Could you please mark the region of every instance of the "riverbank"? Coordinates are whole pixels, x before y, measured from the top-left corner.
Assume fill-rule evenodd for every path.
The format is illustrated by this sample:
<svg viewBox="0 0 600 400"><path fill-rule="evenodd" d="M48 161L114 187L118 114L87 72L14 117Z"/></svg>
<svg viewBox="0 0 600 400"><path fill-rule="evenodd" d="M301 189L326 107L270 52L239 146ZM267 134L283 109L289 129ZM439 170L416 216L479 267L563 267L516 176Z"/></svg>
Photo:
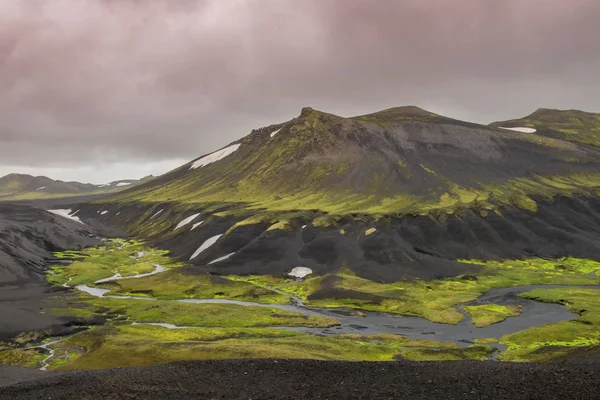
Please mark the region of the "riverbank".
<svg viewBox="0 0 600 400"><path fill-rule="evenodd" d="M88 372L51 373L41 379L38 371L19 370L24 376L13 373L14 385L0 384L0 399L26 399L49 398L72 399L151 399L212 398L243 399L333 399L338 398L409 399L413 400L442 398L483 399L596 399L600 385L595 378L599 365L596 361L540 364L491 363L467 361L455 362L422 362L372 363L326 362L303 360L224 360L220 361L182 362L148 367Z"/></svg>

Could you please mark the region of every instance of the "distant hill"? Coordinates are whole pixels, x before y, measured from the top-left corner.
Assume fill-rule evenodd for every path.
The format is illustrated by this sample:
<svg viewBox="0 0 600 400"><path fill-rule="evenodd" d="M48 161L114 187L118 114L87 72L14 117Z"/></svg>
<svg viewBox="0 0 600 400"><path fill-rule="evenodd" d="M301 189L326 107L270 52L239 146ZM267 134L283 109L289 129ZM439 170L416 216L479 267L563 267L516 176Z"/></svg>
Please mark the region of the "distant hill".
<svg viewBox="0 0 600 400"><path fill-rule="evenodd" d="M27 200L57 198L99 194L118 192L153 178L151 176L138 180L121 180L99 185L76 182L67 182L56 180L43 176L35 176L24 174L10 174L0 178L0 200Z"/></svg>
<svg viewBox="0 0 600 400"><path fill-rule="evenodd" d="M515 129L521 128L524 131L534 132L541 135L557 138L573 142L600 147L600 113L593 113L576 110L561 110L540 108L533 113L523 118L505 121L501 121L490 124L491 127L501 127Z"/></svg>

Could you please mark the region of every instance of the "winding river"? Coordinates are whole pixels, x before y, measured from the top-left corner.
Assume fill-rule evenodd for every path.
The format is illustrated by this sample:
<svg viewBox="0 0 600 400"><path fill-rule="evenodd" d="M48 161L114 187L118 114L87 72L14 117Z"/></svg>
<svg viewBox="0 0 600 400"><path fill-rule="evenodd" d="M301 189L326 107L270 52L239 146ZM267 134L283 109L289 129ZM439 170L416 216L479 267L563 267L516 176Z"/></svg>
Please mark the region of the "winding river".
<svg viewBox="0 0 600 400"><path fill-rule="evenodd" d="M576 319L580 316L569 311L567 307L557 304L539 302L519 297L519 294L540 288L581 288L600 289L598 286L534 285L492 289L473 301L454 306L465 318L459 324L453 325L432 322L424 318L397 315L375 312L364 312L362 317L351 310L341 309L314 308L304 305L300 299L282 291L276 290L291 297L293 305L268 304L222 299L191 299L169 300L177 302L199 304L232 304L242 306L262 307L300 313L310 316L322 316L332 318L340 322L339 326L328 328L280 327L277 328L322 335L351 334L398 334L414 339L424 339L457 343L460 346L467 346L474 343L476 339L489 338L497 338L529 328L554 323ZM470 316L459 307L466 305L480 305L483 304L520 305L522 310L520 315L480 329L475 327ZM131 296L109 296L110 290L80 285L75 288L97 297L152 301L157 299ZM181 327L159 322L151 324L171 329L180 329L192 327ZM136 276L131 276L126 279L134 279L149 275L143 274ZM502 350L506 347L496 343L495 348ZM165 269L157 265L156 273ZM124 279L120 278L111 277L111 280Z"/></svg>

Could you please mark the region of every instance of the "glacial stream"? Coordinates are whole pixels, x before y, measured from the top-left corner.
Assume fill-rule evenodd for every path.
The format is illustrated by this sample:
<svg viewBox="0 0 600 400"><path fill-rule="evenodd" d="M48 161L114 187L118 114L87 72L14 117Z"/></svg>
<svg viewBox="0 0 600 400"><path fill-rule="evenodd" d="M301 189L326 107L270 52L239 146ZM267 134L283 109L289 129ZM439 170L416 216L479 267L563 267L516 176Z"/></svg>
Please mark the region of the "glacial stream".
<svg viewBox="0 0 600 400"><path fill-rule="evenodd" d="M454 306L466 317L459 324L453 325L432 322L424 318L395 315L377 312L363 312L364 317L351 310L339 309L316 308L305 306L299 298L291 296L293 303L288 305L268 304L222 299L183 299L170 301L198 304L232 304L242 306L262 307L300 313L310 316L323 316L338 320L341 325L329 328L282 327L278 328L321 335L352 334L398 334L414 339L424 339L457 343L460 346L467 346L474 343L476 339L489 338L497 338L529 328L554 323L576 319L579 315L571 312L563 305L539 302L519 297L519 294L540 288L585 288L598 289L598 286L533 285L492 289L473 301ZM483 304L520 305L522 310L520 315L480 329L475 327L470 316L459 307L466 305L480 305ZM110 290L80 285L75 288L97 297L153 301L153 298L107 295ZM159 322L151 324L173 329L180 329L192 327L181 327ZM501 350L506 349L501 344L493 345ZM277 290L279 293L290 294Z"/></svg>

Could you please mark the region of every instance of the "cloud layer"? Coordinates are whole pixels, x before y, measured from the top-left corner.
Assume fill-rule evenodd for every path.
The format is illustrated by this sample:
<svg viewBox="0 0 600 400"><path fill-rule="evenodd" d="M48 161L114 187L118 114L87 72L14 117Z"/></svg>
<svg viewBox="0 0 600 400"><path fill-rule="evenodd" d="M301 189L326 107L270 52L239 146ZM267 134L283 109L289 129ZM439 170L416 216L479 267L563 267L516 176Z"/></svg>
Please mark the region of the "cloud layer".
<svg viewBox="0 0 600 400"><path fill-rule="evenodd" d="M539 107L574 108L600 112L600 3L596 0L573 0L562 2L551 0L337 0L155 0L42 0L23 2L0 0L0 173L26 167L55 173L69 179L76 167L104 166L115 163L113 167L90 171L88 180L101 181L162 168L199 156L247 134L253 128L290 119L306 105L343 115L360 114L400 105L415 104L446 115L481 122L524 116Z"/></svg>

